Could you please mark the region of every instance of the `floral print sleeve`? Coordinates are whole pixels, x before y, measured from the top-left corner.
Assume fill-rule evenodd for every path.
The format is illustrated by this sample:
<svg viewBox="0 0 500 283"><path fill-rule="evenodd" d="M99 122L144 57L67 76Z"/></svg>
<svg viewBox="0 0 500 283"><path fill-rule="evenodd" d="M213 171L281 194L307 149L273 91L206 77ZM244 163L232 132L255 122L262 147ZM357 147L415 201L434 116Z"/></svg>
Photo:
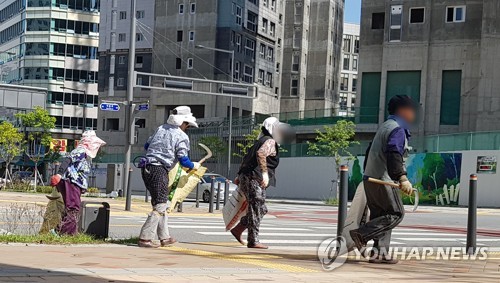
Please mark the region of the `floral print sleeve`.
<svg viewBox="0 0 500 283"><path fill-rule="evenodd" d="M264 143L257 152L257 160L262 173L267 172L267 162L266 158L269 156L276 156L277 152L276 151L276 144L275 140L271 139L266 140Z"/></svg>
<svg viewBox="0 0 500 283"><path fill-rule="evenodd" d="M88 187L88 183L87 178L91 170L89 161L87 160L87 156L84 149L78 148L69 153L67 157L71 160L71 162L62 178L70 180L74 184L78 186L82 191L82 192L86 191Z"/></svg>

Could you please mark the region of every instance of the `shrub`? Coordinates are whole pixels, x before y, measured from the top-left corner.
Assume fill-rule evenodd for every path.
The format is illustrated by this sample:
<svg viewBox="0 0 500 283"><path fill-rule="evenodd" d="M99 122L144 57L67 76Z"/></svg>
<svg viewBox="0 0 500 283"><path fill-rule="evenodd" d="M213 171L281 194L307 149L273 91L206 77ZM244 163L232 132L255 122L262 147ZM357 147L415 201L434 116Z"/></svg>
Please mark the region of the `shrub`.
<svg viewBox="0 0 500 283"><path fill-rule="evenodd" d="M53 189L53 187L51 186L37 186L37 188L36 192L39 193L48 194L52 193Z"/></svg>
<svg viewBox="0 0 500 283"><path fill-rule="evenodd" d="M99 197L100 195L100 190L98 188L92 187L87 189L87 196L90 197Z"/></svg>

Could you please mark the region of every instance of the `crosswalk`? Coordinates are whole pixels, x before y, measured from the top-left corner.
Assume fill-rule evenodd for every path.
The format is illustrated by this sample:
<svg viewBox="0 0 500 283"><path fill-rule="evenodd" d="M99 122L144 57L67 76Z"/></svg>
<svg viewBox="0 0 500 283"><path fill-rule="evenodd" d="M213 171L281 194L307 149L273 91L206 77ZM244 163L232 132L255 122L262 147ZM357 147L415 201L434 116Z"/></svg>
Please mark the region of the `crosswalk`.
<svg viewBox="0 0 500 283"><path fill-rule="evenodd" d="M260 230L260 239L264 244L268 244L274 249L299 250L316 250L318 246L323 240L333 237L336 233L337 225L326 225L322 223L309 222L285 221L276 218L272 219L264 219ZM173 235L185 235L187 239L197 242L205 242L234 245L236 242L229 232L225 231L222 219L213 218L209 219L195 218L171 218L169 222L169 226ZM396 228L393 232L391 244L395 246L422 247L434 246L445 247L465 246L466 238L464 234L419 229L401 228ZM477 239L478 246L500 247L500 238L480 236Z"/></svg>

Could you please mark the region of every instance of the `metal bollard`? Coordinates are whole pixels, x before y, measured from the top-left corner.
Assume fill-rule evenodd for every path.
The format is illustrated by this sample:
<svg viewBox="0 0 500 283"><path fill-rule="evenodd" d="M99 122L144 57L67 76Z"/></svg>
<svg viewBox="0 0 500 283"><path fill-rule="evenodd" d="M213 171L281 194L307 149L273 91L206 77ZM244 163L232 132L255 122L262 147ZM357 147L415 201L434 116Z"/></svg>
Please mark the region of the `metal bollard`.
<svg viewBox="0 0 500 283"><path fill-rule="evenodd" d="M198 208L199 208L199 184L198 182L196 189L196 203L195 207Z"/></svg>
<svg viewBox="0 0 500 283"><path fill-rule="evenodd" d="M212 179L211 182L210 194L209 203L209 213L213 213L213 201L214 197L215 181L215 176L212 176L211 179Z"/></svg>
<svg viewBox="0 0 500 283"><path fill-rule="evenodd" d="M343 164L340 168L340 176L339 189L338 212L337 235L338 237L342 236L343 229L345 225L345 221L347 213L348 195L348 166Z"/></svg>
<svg viewBox="0 0 500 283"><path fill-rule="evenodd" d="M225 185L224 198L223 205L225 206L228 200L229 196L230 181L227 178L225 181Z"/></svg>
<svg viewBox="0 0 500 283"><path fill-rule="evenodd" d="M182 202L178 205L177 209L177 213L178 212L182 213L183 211L183 203Z"/></svg>
<svg viewBox="0 0 500 283"><path fill-rule="evenodd" d="M220 210L220 196L221 186L221 182L218 182L217 192L216 197L216 210Z"/></svg>
<svg viewBox="0 0 500 283"><path fill-rule="evenodd" d="M147 204L148 200L148 191L149 190L145 189L145 201Z"/></svg>
<svg viewBox="0 0 500 283"><path fill-rule="evenodd" d="M477 228L477 174L470 174L469 194L468 215L467 232L467 236L466 249L468 254L472 254L475 252L477 245L476 246Z"/></svg>

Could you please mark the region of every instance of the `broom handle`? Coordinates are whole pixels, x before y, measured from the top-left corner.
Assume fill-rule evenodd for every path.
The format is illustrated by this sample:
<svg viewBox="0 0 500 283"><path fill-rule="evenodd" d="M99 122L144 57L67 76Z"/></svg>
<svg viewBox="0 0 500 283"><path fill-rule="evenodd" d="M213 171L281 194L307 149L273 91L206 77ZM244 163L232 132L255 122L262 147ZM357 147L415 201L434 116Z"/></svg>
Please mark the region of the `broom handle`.
<svg viewBox="0 0 500 283"><path fill-rule="evenodd" d="M398 184L393 182L383 181L378 179L372 178L370 178L366 179L370 182L382 185L387 185L393 187L398 188L401 186Z"/></svg>

